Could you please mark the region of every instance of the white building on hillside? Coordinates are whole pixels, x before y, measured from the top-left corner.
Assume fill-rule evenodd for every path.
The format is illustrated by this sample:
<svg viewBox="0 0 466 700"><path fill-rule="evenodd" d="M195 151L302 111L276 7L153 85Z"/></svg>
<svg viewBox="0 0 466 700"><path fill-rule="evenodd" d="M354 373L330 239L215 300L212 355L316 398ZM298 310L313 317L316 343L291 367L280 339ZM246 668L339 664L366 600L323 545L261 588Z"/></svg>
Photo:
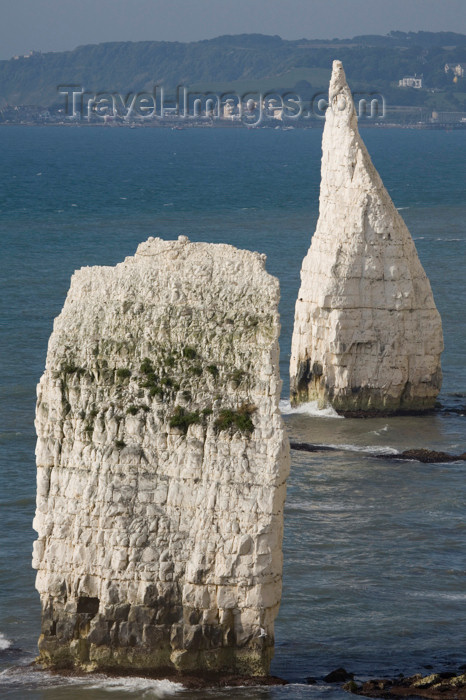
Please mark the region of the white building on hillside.
<svg viewBox="0 0 466 700"><path fill-rule="evenodd" d="M423 79L422 75L417 77L416 73L414 76L406 76L399 80L399 87L410 87L418 89L423 87Z"/></svg>

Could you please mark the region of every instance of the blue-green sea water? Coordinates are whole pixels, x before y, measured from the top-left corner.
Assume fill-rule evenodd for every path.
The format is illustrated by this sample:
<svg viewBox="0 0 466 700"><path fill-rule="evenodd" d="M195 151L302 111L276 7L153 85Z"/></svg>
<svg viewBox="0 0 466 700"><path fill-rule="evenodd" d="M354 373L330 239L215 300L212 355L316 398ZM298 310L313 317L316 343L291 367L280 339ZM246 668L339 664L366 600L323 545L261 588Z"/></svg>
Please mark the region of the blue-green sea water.
<svg viewBox="0 0 466 700"><path fill-rule="evenodd" d="M362 135L389 191L411 231L443 319L445 350L443 357L444 382L440 400L445 409L431 416L362 420L338 418L312 411L306 414L290 413L286 404L288 366L294 304L299 284L299 270L317 220L321 131L241 130L205 129L174 131L164 129L3 127L0 136L0 697L18 700L92 700L166 697L203 698L344 698L345 692L320 680L326 673L341 665L359 678L422 671L427 667L456 669L466 662L466 463L426 464L371 458L369 451L427 447L458 453L466 451L466 418L448 410L466 404L466 133L372 129ZM267 269L280 279L282 294L281 372L284 380L283 409L291 438L341 446L339 451L308 454L293 452L285 518L283 599L276 625L276 651L272 671L292 682L284 688L189 692L169 683L131 679L67 679L31 671L28 667L36 652L40 613L31 562L35 492L34 431L35 387L42 372L52 321L61 309L73 270L85 265L112 265L133 254L138 243L152 234L172 239L182 233L197 241L224 242L267 253ZM316 685L305 684L309 675L319 679Z"/></svg>

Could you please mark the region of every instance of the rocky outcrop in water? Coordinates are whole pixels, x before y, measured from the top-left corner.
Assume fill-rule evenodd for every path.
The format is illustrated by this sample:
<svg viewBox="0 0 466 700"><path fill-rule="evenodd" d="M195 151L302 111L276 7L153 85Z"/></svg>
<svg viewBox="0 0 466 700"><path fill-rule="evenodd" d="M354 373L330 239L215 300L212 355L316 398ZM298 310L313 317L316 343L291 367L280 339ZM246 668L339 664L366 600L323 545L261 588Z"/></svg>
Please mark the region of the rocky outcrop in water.
<svg viewBox="0 0 466 700"><path fill-rule="evenodd" d="M292 404L316 399L322 405L329 402L341 413L362 412L383 413L423 411L433 408L441 383L440 355L443 348L441 321L435 305L429 282L418 258L414 243L404 222L396 209L373 164L358 131L356 114L341 62L334 61L322 147L322 168L319 218L309 251L303 262L301 274L301 286L296 305L290 369Z"/></svg>
<svg viewBox="0 0 466 700"><path fill-rule="evenodd" d="M366 697L387 699L404 697L425 698L432 700L466 700L466 674L453 672L440 672L427 675L418 674L407 677L400 676L394 679L377 679L366 681L361 684L351 681L342 688L352 693Z"/></svg>
<svg viewBox="0 0 466 700"><path fill-rule="evenodd" d="M182 236L176 241L149 240L117 267L83 268L74 274L64 308L55 322L48 349L46 369L39 384L37 410L37 508L34 526L38 533L34 548L34 567L38 569L36 585L42 602L42 633L39 641L40 661L48 666L122 670L223 672L248 675L266 674L274 650L274 621L281 597L283 510L290 452L279 412L278 282L265 271L265 256L224 245L192 243Z"/></svg>
<svg viewBox="0 0 466 700"><path fill-rule="evenodd" d="M466 453L456 455L442 451L437 451L424 448L415 448L406 450L396 455L395 458L398 459L412 461L418 461L422 463L446 463L460 461L466 461ZM386 458L388 455L376 455L381 458Z"/></svg>
<svg viewBox="0 0 466 700"><path fill-rule="evenodd" d="M392 452L387 452L379 453L375 446L372 453L367 447L364 452L366 457L373 457L386 460L396 460L417 461L423 463L446 463L460 461L466 461L466 453L457 455L440 451L436 451L424 448L415 448L397 452L394 448ZM290 447L292 450L311 453L330 451L352 451L345 445L340 446L336 445L314 444L290 439Z"/></svg>

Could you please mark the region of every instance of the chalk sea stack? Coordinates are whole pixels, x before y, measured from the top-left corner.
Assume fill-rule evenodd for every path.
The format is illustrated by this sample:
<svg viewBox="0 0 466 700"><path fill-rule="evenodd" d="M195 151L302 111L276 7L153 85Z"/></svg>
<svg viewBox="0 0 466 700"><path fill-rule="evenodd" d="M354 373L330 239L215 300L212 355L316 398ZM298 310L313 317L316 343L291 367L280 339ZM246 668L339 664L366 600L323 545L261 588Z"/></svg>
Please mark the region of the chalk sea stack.
<svg viewBox="0 0 466 700"><path fill-rule="evenodd" d="M34 548L34 567L38 569L36 584L42 603L42 633L39 641L40 661L48 667L122 671L221 672L254 676L268 673L274 642L274 622L281 598L283 510L289 462L289 448L278 406L281 384L279 377L279 284L265 269L265 256L224 245L192 243L182 235L176 242L151 238L139 246L136 254L115 267L86 267L74 273L64 307L56 320L49 344L45 371L37 388L37 508L34 526L38 533Z"/></svg>
<svg viewBox="0 0 466 700"><path fill-rule="evenodd" d="M296 304L290 368L292 404L316 400L322 405L329 403L339 412L376 412L391 413L429 410L433 407L441 385L440 355L443 349L441 320L435 305L430 284L419 260L413 240L373 164L358 131L356 112L341 61L334 61L329 91L329 100L323 137L319 218L309 251L303 262L301 273L301 286Z"/></svg>

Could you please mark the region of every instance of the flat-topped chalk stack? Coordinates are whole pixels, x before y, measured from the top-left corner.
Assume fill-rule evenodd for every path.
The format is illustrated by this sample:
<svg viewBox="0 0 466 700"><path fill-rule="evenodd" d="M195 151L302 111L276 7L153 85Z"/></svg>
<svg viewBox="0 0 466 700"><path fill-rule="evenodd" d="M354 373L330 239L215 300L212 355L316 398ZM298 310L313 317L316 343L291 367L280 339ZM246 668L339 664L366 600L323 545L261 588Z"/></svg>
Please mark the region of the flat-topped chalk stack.
<svg viewBox="0 0 466 700"><path fill-rule="evenodd" d="M430 285L419 259L410 234L377 173L358 131L356 112L341 62L334 61L322 146L322 163L319 218L309 251L303 262L301 274L301 285L296 306L290 368L291 404L317 400L321 406L330 403L339 413L398 413L433 409L441 384L440 356L443 346L441 319L435 305Z"/></svg>
<svg viewBox="0 0 466 700"><path fill-rule="evenodd" d="M265 269L265 256L224 245L191 243L183 235L176 241L149 240L117 267L83 268L74 274L64 308L56 320L49 344L46 368L39 385L36 419L38 482L34 563L42 605L42 634L39 641L40 661L47 666L158 672L169 671L217 671L247 675L268 674L274 641L274 622L281 596L283 511L289 460L289 448L278 407L281 384L279 377L279 284Z"/></svg>

